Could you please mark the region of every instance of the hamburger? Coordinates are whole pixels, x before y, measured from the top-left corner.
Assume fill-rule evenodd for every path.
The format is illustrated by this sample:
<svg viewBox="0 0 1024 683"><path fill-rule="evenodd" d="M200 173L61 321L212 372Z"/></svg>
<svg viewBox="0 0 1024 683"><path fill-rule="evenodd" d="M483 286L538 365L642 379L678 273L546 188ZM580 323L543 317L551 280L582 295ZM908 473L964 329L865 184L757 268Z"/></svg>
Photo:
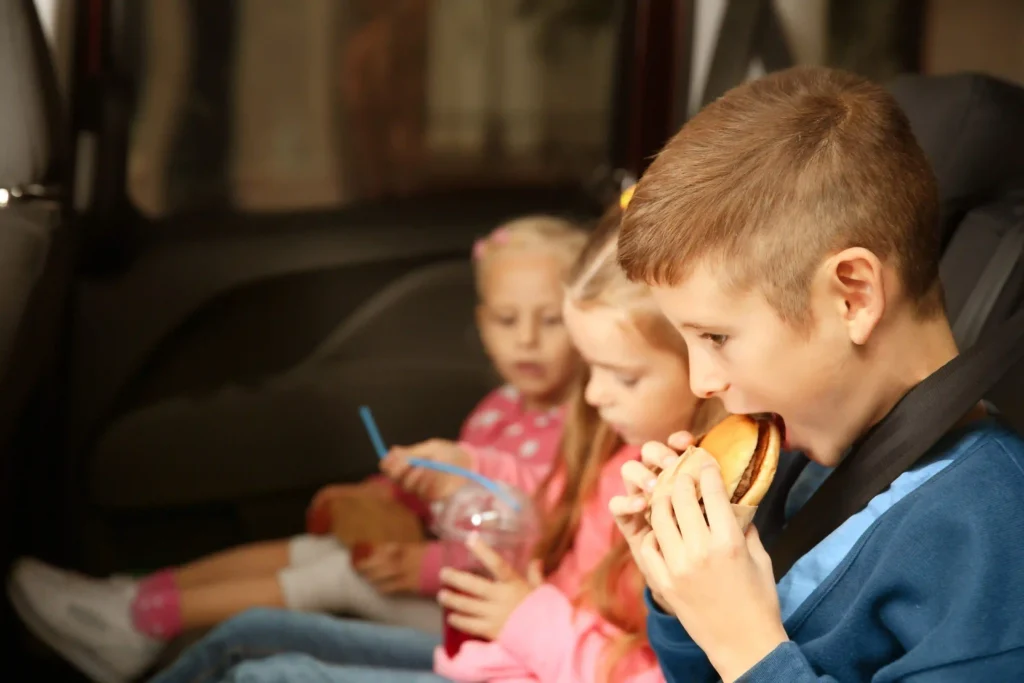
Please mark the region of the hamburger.
<svg viewBox="0 0 1024 683"><path fill-rule="evenodd" d="M699 483L699 470L712 457L719 465L727 494L734 507L750 512L759 504L767 492L777 470L782 441L782 422L777 416L751 415L730 415L715 426L694 446L689 447L672 466L660 472L655 486L651 493L651 499L671 495L676 479L683 474L689 474ZM741 525L747 526L753 514L742 513Z"/></svg>

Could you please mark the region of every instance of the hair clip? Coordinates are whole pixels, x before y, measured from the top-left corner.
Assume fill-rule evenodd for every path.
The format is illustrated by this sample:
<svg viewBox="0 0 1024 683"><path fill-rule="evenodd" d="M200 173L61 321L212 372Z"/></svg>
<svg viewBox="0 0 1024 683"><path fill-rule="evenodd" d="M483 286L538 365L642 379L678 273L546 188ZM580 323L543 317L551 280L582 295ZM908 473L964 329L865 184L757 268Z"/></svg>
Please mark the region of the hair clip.
<svg viewBox="0 0 1024 683"><path fill-rule="evenodd" d="M620 196L619 203L620 209L624 211L626 210L634 194L636 187L635 183L625 189Z"/></svg>
<svg viewBox="0 0 1024 683"><path fill-rule="evenodd" d="M510 235L506 228L498 228L489 235L475 241L472 250L472 259L478 261L482 259L489 243L492 242L496 244L504 244L509 241Z"/></svg>

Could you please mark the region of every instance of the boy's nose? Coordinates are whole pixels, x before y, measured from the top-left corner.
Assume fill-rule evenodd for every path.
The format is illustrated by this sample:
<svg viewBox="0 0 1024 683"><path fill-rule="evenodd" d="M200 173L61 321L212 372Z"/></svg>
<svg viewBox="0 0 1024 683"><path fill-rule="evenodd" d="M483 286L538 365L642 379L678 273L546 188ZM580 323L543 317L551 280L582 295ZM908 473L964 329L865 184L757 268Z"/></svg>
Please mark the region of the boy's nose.
<svg viewBox="0 0 1024 683"><path fill-rule="evenodd" d="M717 373L711 372L709 368L702 368L691 366L690 371L690 383L692 392L697 398L704 399L709 399L723 393L728 389L729 385L721 375Z"/></svg>

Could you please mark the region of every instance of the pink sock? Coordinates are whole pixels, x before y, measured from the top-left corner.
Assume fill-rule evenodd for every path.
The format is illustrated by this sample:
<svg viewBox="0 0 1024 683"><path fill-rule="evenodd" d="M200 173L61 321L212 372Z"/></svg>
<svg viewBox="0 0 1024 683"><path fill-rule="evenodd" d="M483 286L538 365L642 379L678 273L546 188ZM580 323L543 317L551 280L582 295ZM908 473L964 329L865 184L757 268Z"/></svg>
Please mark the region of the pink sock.
<svg viewBox="0 0 1024 683"><path fill-rule="evenodd" d="M141 583L131 606L132 623L138 631L157 640L171 640L182 632L181 596L170 572L160 572L144 579Z"/></svg>
<svg viewBox="0 0 1024 683"><path fill-rule="evenodd" d="M176 589L176 585L173 570L169 569L165 569L153 573L140 580L138 587L138 594L144 594L162 592Z"/></svg>

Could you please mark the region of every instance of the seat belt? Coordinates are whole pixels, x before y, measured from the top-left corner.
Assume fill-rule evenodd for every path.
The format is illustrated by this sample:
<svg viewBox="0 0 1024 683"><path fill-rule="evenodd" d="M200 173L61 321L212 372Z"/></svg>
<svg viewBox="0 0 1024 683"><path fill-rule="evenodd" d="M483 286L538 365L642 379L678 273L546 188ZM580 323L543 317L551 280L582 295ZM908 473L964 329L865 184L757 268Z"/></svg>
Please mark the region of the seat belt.
<svg viewBox="0 0 1024 683"><path fill-rule="evenodd" d="M959 348L969 348L976 343L1007 282L1010 278L1024 253L1024 228L1015 228L1004 234L1000 240L991 258L970 294L953 326L953 333Z"/></svg>
<svg viewBox="0 0 1024 683"><path fill-rule="evenodd" d="M1021 309L990 336L964 351L907 393L886 417L864 436L806 503L789 521L769 549L776 580L781 579L798 560L893 482L899 475L913 466L1015 365L1024 358L1024 309Z"/></svg>

